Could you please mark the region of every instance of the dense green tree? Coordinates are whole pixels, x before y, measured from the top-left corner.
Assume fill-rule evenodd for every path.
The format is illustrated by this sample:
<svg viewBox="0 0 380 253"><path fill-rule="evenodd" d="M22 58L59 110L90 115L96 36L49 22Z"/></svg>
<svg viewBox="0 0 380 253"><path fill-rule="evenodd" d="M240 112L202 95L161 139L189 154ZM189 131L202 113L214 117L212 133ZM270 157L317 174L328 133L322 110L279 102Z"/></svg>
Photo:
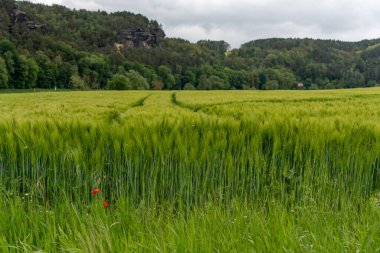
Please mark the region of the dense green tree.
<svg viewBox="0 0 380 253"><path fill-rule="evenodd" d="M162 65L158 67L157 72L158 76L160 77L164 84L164 89L171 89L175 86L176 82L175 78L172 72L169 67Z"/></svg>
<svg viewBox="0 0 380 253"><path fill-rule="evenodd" d="M38 74L39 72L39 68L36 62L33 58L28 58L30 59L26 59L26 63L28 67L27 84L27 88L32 88L36 87L37 83Z"/></svg>
<svg viewBox="0 0 380 253"><path fill-rule="evenodd" d="M245 79L244 72L240 71L233 70L225 67L224 72L227 74L229 82L234 88L239 89L243 89L243 88L246 83L245 84Z"/></svg>
<svg viewBox="0 0 380 253"><path fill-rule="evenodd" d="M158 81L160 78L157 74L155 70L149 66L147 66L137 62L127 62L129 63L125 64L126 69L130 70L134 70L140 74L146 79L148 83L152 85L153 80L154 81Z"/></svg>
<svg viewBox="0 0 380 253"><path fill-rule="evenodd" d="M10 51L12 50L7 50L2 53L2 57L6 66L8 77L8 87L13 88L13 79L15 72L15 67L16 52Z"/></svg>
<svg viewBox="0 0 380 253"><path fill-rule="evenodd" d="M131 70L125 75L128 80L129 80L129 84L127 85L127 89L132 90L146 90L150 88L150 87L146 79L142 76L136 71L132 70Z"/></svg>
<svg viewBox="0 0 380 253"><path fill-rule="evenodd" d="M112 90L126 90L129 88L130 82L130 81L125 75L121 74L116 74L109 80L108 84L108 88Z"/></svg>
<svg viewBox="0 0 380 253"><path fill-rule="evenodd" d="M78 89L83 90L88 89L88 87L87 85L81 77L77 74L73 74L70 79L70 81L69 86L74 89Z"/></svg>
<svg viewBox="0 0 380 253"><path fill-rule="evenodd" d="M28 59L25 55L21 55L16 58L15 65L15 70L14 75L12 79L12 87L20 89L23 89L35 87L39 70L38 66L35 61L34 59Z"/></svg>
<svg viewBox="0 0 380 253"><path fill-rule="evenodd" d="M110 74L109 65L109 61L106 56L99 54L91 54L83 56L78 62L78 70L80 75L85 79L87 83L91 84L93 88L104 88L107 83Z"/></svg>
<svg viewBox="0 0 380 253"><path fill-rule="evenodd" d="M71 84L70 86L70 81L72 76L75 72L75 68L70 64L66 62L63 62L56 66L58 66L57 79L57 83L58 87L63 88L72 88Z"/></svg>
<svg viewBox="0 0 380 253"><path fill-rule="evenodd" d="M227 42L223 41L217 41L205 40L201 40L197 42L197 46L198 45L214 52L219 55L224 56L225 53L231 48L229 44Z"/></svg>
<svg viewBox="0 0 380 253"><path fill-rule="evenodd" d="M150 88L150 87L146 79L137 72L133 70L130 70L130 71L124 74L115 74L108 83L108 88L114 90L146 90Z"/></svg>
<svg viewBox="0 0 380 253"><path fill-rule="evenodd" d="M184 85L183 90L193 90L196 88L190 83L188 83Z"/></svg>
<svg viewBox="0 0 380 253"><path fill-rule="evenodd" d="M185 84L189 84L187 83L194 84L196 83L196 72L195 74L192 70L188 69L189 70L186 70L182 77L182 83Z"/></svg>
<svg viewBox="0 0 380 253"><path fill-rule="evenodd" d="M39 70L37 78L37 87L42 88L51 88L55 86L58 73L58 69L57 67L44 52L40 51L38 51L35 56L35 59L40 69Z"/></svg>
<svg viewBox="0 0 380 253"><path fill-rule="evenodd" d="M204 90L212 90L216 89L223 90L229 89L230 87L228 83L226 83L226 81L215 75L210 75L212 76L208 77L206 75L202 75L199 82L198 88Z"/></svg>
<svg viewBox="0 0 380 253"><path fill-rule="evenodd" d="M16 48L14 44L10 41L6 39L2 39L1 41L0 39L0 54L3 55L7 52L11 52L12 54L16 54Z"/></svg>
<svg viewBox="0 0 380 253"><path fill-rule="evenodd" d="M7 67L5 62L0 56L0 89L8 88L8 85L9 79Z"/></svg>
<svg viewBox="0 0 380 253"><path fill-rule="evenodd" d="M279 87L279 84L277 80L271 80L267 81L264 87L267 90L274 90L279 89L280 85Z"/></svg>

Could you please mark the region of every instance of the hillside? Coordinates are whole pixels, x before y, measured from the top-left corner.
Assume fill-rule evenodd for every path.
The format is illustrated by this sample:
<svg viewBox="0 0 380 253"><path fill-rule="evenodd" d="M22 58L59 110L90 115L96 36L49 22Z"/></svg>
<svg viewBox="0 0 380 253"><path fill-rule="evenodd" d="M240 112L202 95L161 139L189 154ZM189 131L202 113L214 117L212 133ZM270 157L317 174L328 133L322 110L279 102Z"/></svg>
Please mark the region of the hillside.
<svg viewBox="0 0 380 253"><path fill-rule="evenodd" d="M359 42L345 42L329 40L295 39L271 39L252 41L241 46L241 48L228 51L229 46L226 42L202 40L194 44L182 39L166 38L164 31L157 21L125 11L113 13L99 11L73 10L57 5L49 6L18 1L18 7L14 8L14 2L9 0L0 0L0 88L51 88L56 87L73 89L289 89L300 88L304 89L369 87L380 83L380 40L366 40Z"/></svg>

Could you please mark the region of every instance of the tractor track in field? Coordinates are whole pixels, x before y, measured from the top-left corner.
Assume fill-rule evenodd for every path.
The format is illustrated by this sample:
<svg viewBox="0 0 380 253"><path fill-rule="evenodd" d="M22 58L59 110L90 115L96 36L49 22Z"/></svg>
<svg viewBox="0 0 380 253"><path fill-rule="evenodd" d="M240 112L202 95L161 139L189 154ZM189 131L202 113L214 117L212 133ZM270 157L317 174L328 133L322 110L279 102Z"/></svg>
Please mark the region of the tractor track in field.
<svg viewBox="0 0 380 253"><path fill-rule="evenodd" d="M210 117L215 116L213 117L221 118L225 118L232 119L238 121L240 120L241 114L236 115L238 116L228 115L221 115L215 112L208 112L201 109L206 108L208 108L213 106L217 106L219 104L213 104L201 106L202 105L190 105L177 100L176 93L172 93L171 97L171 101L174 106L182 108L182 109L190 111L194 113L206 115Z"/></svg>
<svg viewBox="0 0 380 253"><path fill-rule="evenodd" d="M131 109L140 107L144 106L145 101L152 95L148 95L144 97L143 97L132 103L125 106L125 107L109 111L105 113L105 119L109 122L120 122L121 120Z"/></svg>
<svg viewBox="0 0 380 253"><path fill-rule="evenodd" d="M298 98L294 99L280 98L281 99L275 98L261 99L255 100L249 99L238 101L233 101L219 102L210 104L200 105L190 105L177 100L176 97L176 93L172 93L172 102L176 105L196 112L206 107L219 106L235 104L263 103L278 103L289 102L296 103L319 102L330 102L341 101L345 102L349 101L353 99L362 98L378 98L380 95L376 94L362 95L353 95L342 97L320 97Z"/></svg>
<svg viewBox="0 0 380 253"><path fill-rule="evenodd" d="M194 106L186 104L177 100L176 95L176 93L172 93L171 98L171 100L172 104L183 109L192 111L193 112L198 113L198 111L202 108L199 106Z"/></svg>
<svg viewBox="0 0 380 253"><path fill-rule="evenodd" d="M130 105L129 108L134 108L144 106L145 101L152 95L147 95L149 96L146 96L138 100Z"/></svg>
<svg viewBox="0 0 380 253"><path fill-rule="evenodd" d="M342 97L313 97L307 98L285 99L277 99L273 98L253 100L230 101L208 104L201 105L197 105L187 104L178 100L174 91L171 96L172 104L183 109L191 111L195 113L201 113L205 115L211 116L215 116L219 118L227 118L236 120L240 121L243 115L241 112L237 112L236 115L222 115L218 113L207 109L211 109L214 107L229 105L238 104L253 104L276 103L280 103L287 102L304 104L307 103L315 103L338 102L336 101L344 102L348 102L358 98L367 97L371 98L374 97L378 98L378 94L364 95L354 95Z"/></svg>

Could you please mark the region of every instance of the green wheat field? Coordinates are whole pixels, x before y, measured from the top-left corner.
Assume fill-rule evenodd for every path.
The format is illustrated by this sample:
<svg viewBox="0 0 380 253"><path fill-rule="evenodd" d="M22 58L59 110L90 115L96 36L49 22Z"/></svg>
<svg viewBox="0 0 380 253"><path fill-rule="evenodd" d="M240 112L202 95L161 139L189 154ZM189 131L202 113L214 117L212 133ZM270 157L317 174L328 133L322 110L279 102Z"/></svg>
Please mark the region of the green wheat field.
<svg viewBox="0 0 380 253"><path fill-rule="evenodd" d="M325 91L295 91L131 92L55 92L0 94L0 252L179 252L380 252L380 88Z"/></svg>

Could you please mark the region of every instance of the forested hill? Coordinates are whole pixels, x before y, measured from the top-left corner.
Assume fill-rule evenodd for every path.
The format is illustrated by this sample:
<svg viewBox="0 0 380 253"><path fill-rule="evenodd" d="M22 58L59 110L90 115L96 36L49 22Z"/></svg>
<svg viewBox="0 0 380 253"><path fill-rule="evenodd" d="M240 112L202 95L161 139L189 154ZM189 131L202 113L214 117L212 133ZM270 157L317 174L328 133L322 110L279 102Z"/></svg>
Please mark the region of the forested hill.
<svg viewBox="0 0 380 253"><path fill-rule="evenodd" d="M238 49L229 50L229 44L223 41L202 40L195 44L181 39L166 38L165 33L157 21L128 12L105 13L101 11L93 12L82 10L73 10L57 5L49 6L24 2L15 2L8 0L0 0L0 88L40 88L107 89L296 89L341 88L374 86L380 83L380 39L357 42L344 42L328 40L296 39L269 39L253 41L245 44Z"/></svg>

